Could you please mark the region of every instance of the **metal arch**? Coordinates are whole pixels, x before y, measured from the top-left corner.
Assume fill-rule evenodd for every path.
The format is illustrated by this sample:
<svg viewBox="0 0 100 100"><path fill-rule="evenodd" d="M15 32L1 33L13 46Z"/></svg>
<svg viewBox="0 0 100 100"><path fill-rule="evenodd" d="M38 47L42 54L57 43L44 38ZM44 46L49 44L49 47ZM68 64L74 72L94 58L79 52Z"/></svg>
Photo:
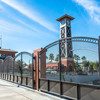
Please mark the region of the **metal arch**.
<svg viewBox="0 0 100 100"><path fill-rule="evenodd" d="M10 56L8 56L4 59L4 63L7 59L10 59L14 60L14 58Z"/></svg>
<svg viewBox="0 0 100 100"><path fill-rule="evenodd" d="M56 41L52 43L51 43L43 48L42 49L40 52L40 54L51 47L55 46L55 45L59 44L59 41L61 40L58 40Z"/></svg>
<svg viewBox="0 0 100 100"><path fill-rule="evenodd" d="M28 54L29 56L33 57L31 53L27 52L23 51L25 52L21 52L16 55L14 59L15 59L19 56L24 54Z"/></svg>
<svg viewBox="0 0 100 100"><path fill-rule="evenodd" d="M99 39L95 38L87 37L73 37L69 39L72 39L72 41L81 42L86 42L96 44L98 44Z"/></svg>
<svg viewBox="0 0 100 100"><path fill-rule="evenodd" d="M74 49L70 51L77 51L82 50L86 50L91 52L96 53L96 51L89 49Z"/></svg>
<svg viewBox="0 0 100 100"><path fill-rule="evenodd" d="M89 43L98 44L99 43L99 39L90 37L69 37L71 38L66 38L58 40L52 43L51 43L43 48L40 52L40 54L51 47L52 47L60 43L60 41L64 40L68 40L78 42L85 42Z"/></svg>

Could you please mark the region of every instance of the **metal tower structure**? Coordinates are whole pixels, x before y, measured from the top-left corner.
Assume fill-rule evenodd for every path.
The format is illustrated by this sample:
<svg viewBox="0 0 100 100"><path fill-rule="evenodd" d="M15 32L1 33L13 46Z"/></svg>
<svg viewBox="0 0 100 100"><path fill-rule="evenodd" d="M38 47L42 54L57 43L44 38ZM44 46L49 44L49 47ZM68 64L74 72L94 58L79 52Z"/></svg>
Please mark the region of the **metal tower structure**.
<svg viewBox="0 0 100 100"><path fill-rule="evenodd" d="M61 41L61 57L63 58L67 58L68 59L73 57L72 47L72 43L71 39L69 39L66 41L62 39L68 38L72 37L71 36L71 20L75 19L74 18L66 14L57 19L58 22L59 20L60 24L60 37L62 40Z"/></svg>

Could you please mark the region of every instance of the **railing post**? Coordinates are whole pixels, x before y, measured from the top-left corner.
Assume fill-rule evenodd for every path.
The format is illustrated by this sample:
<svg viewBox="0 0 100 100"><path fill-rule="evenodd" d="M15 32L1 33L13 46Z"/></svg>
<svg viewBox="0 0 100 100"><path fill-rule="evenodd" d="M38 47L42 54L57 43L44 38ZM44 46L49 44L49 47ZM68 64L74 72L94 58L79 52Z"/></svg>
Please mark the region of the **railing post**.
<svg viewBox="0 0 100 100"><path fill-rule="evenodd" d="M3 80L4 78L4 72L3 74Z"/></svg>
<svg viewBox="0 0 100 100"><path fill-rule="evenodd" d="M39 90L39 78L40 74L39 69L39 53L41 50L42 49L37 49L35 50L34 51L34 58L35 56L34 65L34 71L35 69L34 78L34 83L35 81L34 88L37 90Z"/></svg>
<svg viewBox="0 0 100 100"><path fill-rule="evenodd" d="M48 93L50 90L50 81L48 79Z"/></svg>
<svg viewBox="0 0 100 100"><path fill-rule="evenodd" d="M28 85L28 77L26 77L26 85Z"/></svg>
<svg viewBox="0 0 100 100"><path fill-rule="evenodd" d="M17 82L18 84L18 75L16 80Z"/></svg>
<svg viewBox="0 0 100 100"><path fill-rule="evenodd" d="M6 77L8 81L8 64L7 66L7 76Z"/></svg>
<svg viewBox="0 0 100 100"><path fill-rule="evenodd" d="M11 74L10 76L10 82L11 80Z"/></svg>
<svg viewBox="0 0 100 100"><path fill-rule="evenodd" d="M98 46L98 50L99 62L99 76L100 74L100 37L99 35Z"/></svg>
<svg viewBox="0 0 100 100"><path fill-rule="evenodd" d="M81 85L77 84L77 100L81 100L81 93L80 86Z"/></svg>
<svg viewBox="0 0 100 100"><path fill-rule="evenodd" d="M15 78L14 75L14 65L15 59L13 59L13 83Z"/></svg>
<svg viewBox="0 0 100 100"><path fill-rule="evenodd" d="M15 80L15 76L13 74L13 83Z"/></svg>
<svg viewBox="0 0 100 100"><path fill-rule="evenodd" d="M63 89L61 79L62 81L61 74L62 74L61 71L61 40L59 40L59 70L60 82L60 95L64 94L63 93Z"/></svg>
<svg viewBox="0 0 100 100"><path fill-rule="evenodd" d="M34 58L35 60L33 53L32 55L32 87L34 90Z"/></svg>
<svg viewBox="0 0 100 100"><path fill-rule="evenodd" d="M22 67L23 69L23 64L22 53L21 54L21 69L20 67L21 75L21 80L20 84L22 84L23 79L22 75L23 77L23 71Z"/></svg>

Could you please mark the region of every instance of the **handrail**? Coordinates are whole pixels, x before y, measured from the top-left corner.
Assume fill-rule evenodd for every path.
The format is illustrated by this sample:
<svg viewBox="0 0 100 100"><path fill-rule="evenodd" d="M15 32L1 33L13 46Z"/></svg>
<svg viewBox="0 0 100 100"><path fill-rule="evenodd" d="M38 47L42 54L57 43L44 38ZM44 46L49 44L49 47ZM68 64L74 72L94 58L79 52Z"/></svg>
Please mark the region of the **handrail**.
<svg viewBox="0 0 100 100"><path fill-rule="evenodd" d="M63 83L75 85L79 85L85 87L91 88L100 89L100 86L96 85L88 84L78 83L66 81L53 80L46 79L44 78L40 78L40 80L48 81L55 82L62 82Z"/></svg>

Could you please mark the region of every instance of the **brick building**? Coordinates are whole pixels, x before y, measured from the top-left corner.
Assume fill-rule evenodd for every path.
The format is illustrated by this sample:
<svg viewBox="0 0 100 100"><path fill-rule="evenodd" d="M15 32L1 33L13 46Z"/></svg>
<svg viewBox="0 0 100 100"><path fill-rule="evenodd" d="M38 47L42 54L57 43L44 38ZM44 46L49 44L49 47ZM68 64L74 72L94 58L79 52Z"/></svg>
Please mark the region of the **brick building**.
<svg viewBox="0 0 100 100"><path fill-rule="evenodd" d="M10 49L0 49L0 59L4 59L8 56L10 56L14 58L16 53L18 52Z"/></svg>

